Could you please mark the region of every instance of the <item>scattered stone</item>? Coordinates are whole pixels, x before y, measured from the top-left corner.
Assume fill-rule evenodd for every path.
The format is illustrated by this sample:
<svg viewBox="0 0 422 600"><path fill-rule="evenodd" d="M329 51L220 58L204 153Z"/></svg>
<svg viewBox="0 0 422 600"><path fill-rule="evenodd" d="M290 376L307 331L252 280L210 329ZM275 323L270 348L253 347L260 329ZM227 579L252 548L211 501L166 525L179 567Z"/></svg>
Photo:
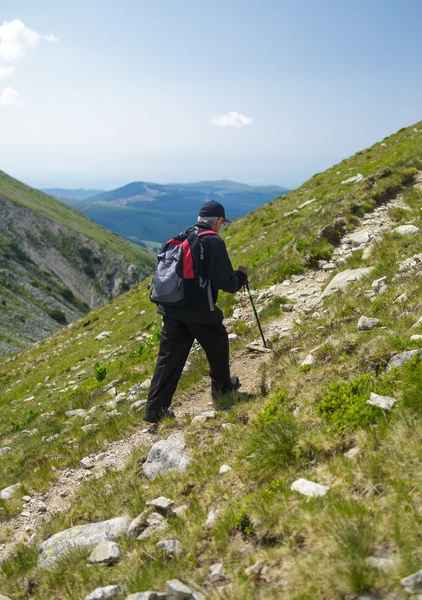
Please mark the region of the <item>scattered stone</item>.
<svg viewBox="0 0 422 600"><path fill-rule="evenodd" d="M370 556L365 561L368 565L377 569L387 572L393 570L396 566L396 562L393 558Z"/></svg>
<svg viewBox="0 0 422 600"><path fill-rule="evenodd" d="M105 331L96 336L95 340L97 340L99 341L106 338L110 338L111 336L111 332L109 331Z"/></svg>
<svg viewBox="0 0 422 600"><path fill-rule="evenodd" d="M328 492L330 488L326 486L307 480L303 478L301 478L292 483L290 490L296 491L304 495L309 497L324 496Z"/></svg>
<svg viewBox="0 0 422 600"><path fill-rule="evenodd" d="M239 337L238 335L234 333L230 333L228 336L228 338L229 342L233 342L237 340Z"/></svg>
<svg viewBox="0 0 422 600"><path fill-rule="evenodd" d="M409 224L405 225L402 225L397 227L393 229L393 231L402 235L404 235L408 234L413 235L419 233L421 230L417 227L413 225Z"/></svg>
<svg viewBox="0 0 422 600"><path fill-rule="evenodd" d="M371 245L365 247L365 248L362 253L362 258L363 260L367 260L371 256L374 247L372 243Z"/></svg>
<svg viewBox="0 0 422 600"><path fill-rule="evenodd" d="M42 568L47 568L53 565L60 556L71 548L93 547L103 540L115 540L118 536L126 534L132 518L126 516L114 518L106 521L84 525L76 526L55 534L42 543L39 548L40 553L38 561L38 566Z"/></svg>
<svg viewBox="0 0 422 600"><path fill-rule="evenodd" d="M80 429L86 433L95 432L101 429L99 424L89 424L82 426Z"/></svg>
<svg viewBox="0 0 422 600"><path fill-rule="evenodd" d="M258 562L253 565L245 569L245 573L248 577L253 576L258 576L261 572L264 566L262 563Z"/></svg>
<svg viewBox="0 0 422 600"><path fill-rule="evenodd" d="M1 456L11 451L12 449L13 448L9 447L5 446L7 447L0 448L0 456Z"/></svg>
<svg viewBox="0 0 422 600"><path fill-rule="evenodd" d="M22 483L16 483L1 490L0 493L0 499L4 500L8 500L13 496L16 491L22 487Z"/></svg>
<svg viewBox="0 0 422 600"><path fill-rule="evenodd" d="M217 418L216 417L216 411L205 411L193 418L192 423L203 422Z"/></svg>
<svg viewBox="0 0 422 600"><path fill-rule="evenodd" d="M364 176L360 173L359 173L355 176L353 176L345 180L341 181L342 186L343 185L345 184L358 183L364 180Z"/></svg>
<svg viewBox="0 0 422 600"><path fill-rule="evenodd" d="M255 341L248 344L246 346L247 349L252 352L271 353L271 351L269 347L265 348L262 343L262 341ZM268 346L268 340L266 340Z"/></svg>
<svg viewBox="0 0 422 600"><path fill-rule="evenodd" d="M115 563L120 557L120 550L118 544L112 541L108 540L102 540L94 549L87 561L92 564L107 564L107 565Z"/></svg>
<svg viewBox="0 0 422 600"><path fill-rule="evenodd" d="M161 593L153 591L146 591L144 592L138 592L127 596L126 600L166 600L167 596L166 593Z"/></svg>
<svg viewBox="0 0 422 600"><path fill-rule="evenodd" d="M353 233L349 234L348 238L352 243L355 246L360 246L363 244L367 244L370 240L370 236L368 232L366 231L360 231Z"/></svg>
<svg viewBox="0 0 422 600"><path fill-rule="evenodd" d="M298 206L298 209L301 209L311 204L316 201L316 197L305 202Z"/></svg>
<svg viewBox="0 0 422 600"><path fill-rule="evenodd" d="M149 390L149 389L151 385L151 379L146 379L146 380L139 384L139 389L140 391L144 391Z"/></svg>
<svg viewBox="0 0 422 600"><path fill-rule="evenodd" d="M133 519L131 521L127 530L126 534L128 537L137 538L142 531L146 529L147 525L147 519L149 514L149 510L145 510L139 515Z"/></svg>
<svg viewBox="0 0 422 600"><path fill-rule="evenodd" d="M362 315L359 320L357 325L358 331L364 332L373 330L376 326L380 324L380 319L367 317Z"/></svg>
<svg viewBox="0 0 422 600"><path fill-rule="evenodd" d="M420 592L422 593L422 570L419 571L400 580L400 583L403 585L406 591L411 594L416 594Z"/></svg>
<svg viewBox="0 0 422 600"><path fill-rule="evenodd" d="M25 402L29 402L35 399L35 396L31 396L26 398L22 401Z"/></svg>
<svg viewBox="0 0 422 600"><path fill-rule="evenodd" d="M378 407L384 410L390 410L396 402L396 399L388 396L382 396L371 392L370 399L366 401L366 404Z"/></svg>
<svg viewBox="0 0 422 600"><path fill-rule="evenodd" d="M219 511L218 509L214 509L209 511L205 524L206 527L208 528L212 528L214 525L216 521Z"/></svg>
<svg viewBox="0 0 422 600"><path fill-rule="evenodd" d="M384 276L374 281L373 281L371 285L371 288L377 292L379 292L385 285L387 278L388 277Z"/></svg>
<svg viewBox="0 0 422 600"><path fill-rule="evenodd" d="M284 216L287 217L288 217L294 214L299 212L299 210L295 209L294 209L290 211L285 213Z"/></svg>
<svg viewBox="0 0 422 600"><path fill-rule="evenodd" d="M75 410L66 411L66 416L71 417L83 417L85 416L87 411L84 409L73 409Z"/></svg>
<svg viewBox="0 0 422 600"><path fill-rule="evenodd" d="M137 540L144 540L149 538L155 534L155 533L164 529L167 527L167 523L165 517L157 512L152 512L148 517L145 522L146 527L144 528L142 532L138 535Z"/></svg>
<svg viewBox="0 0 422 600"><path fill-rule="evenodd" d="M176 539L167 539L159 541L156 545L156 548L163 550L165 554L179 556L182 552L181 542Z"/></svg>
<svg viewBox="0 0 422 600"><path fill-rule="evenodd" d="M115 397L117 395L117 391L115 387L110 387L112 388L107 389L107 394L113 397Z"/></svg>
<svg viewBox="0 0 422 600"><path fill-rule="evenodd" d="M422 335L418 334L415 334L410 337L411 342L412 341L422 340L420 339L422 339ZM1 456L1 452L0 450L0 454Z"/></svg>
<svg viewBox="0 0 422 600"><path fill-rule="evenodd" d="M345 270L337 274L327 286L320 296L319 301L326 297L330 295L336 291L344 288L351 282L357 281L363 277L371 272L372 267L364 267L362 268Z"/></svg>
<svg viewBox="0 0 422 600"><path fill-rule="evenodd" d="M422 349L416 349L414 350L406 351L395 354L389 361L385 371L389 372L395 367L400 367L406 362L413 359L417 355L422 356Z"/></svg>
<svg viewBox="0 0 422 600"><path fill-rule="evenodd" d="M24 502L29 503L31 500L31 496L27 495L24 495L22 498L22 499Z"/></svg>
<svg viewBox="0 0 422 600"><path fill-rule="evenodd" d="M287 312L289 313L293 311L295 307L295 305L293 304L282 304L280 305L282 312Z"/></svg>
<svg viewBox="0 0 422 600"><path fill-rule="evenodd" d="M315 363L315 358L313 354L311 353L310 352L302 362L300 366L302 367L305 366L309 366Z"/></svg>
<svg viewBox="0 0 422 600"><path fill-rule="evenodd" d="M111 585L105 587L97 588L90 594L84 598L87 600L106 600L115 598L124 594L125 592L124 587L117 585Z"/></svg>
<svg viewBox="0 0 422 600"><path fill-rule="evenodd" d="M146 406L147 402L147 400L140 400L135 402L131 405L131 409L135 411L135 412L139 412Z"/></svg>
<svg viewBox="0 0 422 600"><path fill-rule="evenodd" d="M233 468L228 465L222 465L219 470L219 474L225 474L231 471L232 469Z"/></svg>
<svg viewBox="0 0 422 600"><path fill-rule="evenodd" d="M217 581L221 579L224 579L224 566L222 562L218 563L212 564L209 570L210 572L210 577L212 581Z"/></svg>
<svg viewBox="0 0 422 600"><path fill-rule="evenodd" d="M222 429L228 430L233 428L234 427L236 426L232 423L224 423L221 425Z"/></svg>
<svg viewBox="0 0 422 600"><path fill-rule="evenodd" d="M4 595L0 593L0 600L12 600L8 597L7 597Z"/></svg>
<svg viewBox="0 0 422 600"><path fill-rule="evenodd" d="M354 458L356 456L360 453L360 448L358 447L354 447L344 453L344 457L345 456L350 459Z"/></svg>
<svg viewBox="0 0 422 600"><path fill-rule="evenodd" d="M160 440L153 445L145 462L142 466L143 473L149 479L153 479L163 472L175 469L181 471L185 471L190 462L189 453L185 443L183 433L178 432L169 436L168 440Z"/></svg>
<svg viewBox="0 0 422 600"><path fill-rule="evenodd" d="M420 317L417 322L412 325L412 328L416 328L420 326L421 324L422 326L422 317Z"/></svg>
<svg viewBox="0 0 422 600"><path fill-rule="evenodd" d="M166 596L167 600L186 600L192 598L192 592L191 588L187 586L177 579L173 579L166 582Z"/></svg>
<svg viewBox="0 0 422 600"><path fill-rule="evenodd" d="M422 263L422 253L413 256L407 259L400 264L399 269L401 271L407 271L412 270L416 268L418 269L421 267Z"/></svg>
<svg viewBox="0 0 422 600"><path fill-rule="evenodd" d="M157 498L152 500L153 501L148 502L148 505L154 507L158 512L162 514L167 515L171 508L174 504L174 501L170 499L163 496L161 496Z"/></svg>
<svg viewBox="0 0 422 600"><path fill-rule="evenodd" d="M327 271L333 270L336 268L336 264L333 262L328 262L322 266L322 270Z"/></svg>
<svg viewBox="0 0 422 600"><path fill-rule="evenodd" d="M86 469L90 469L94 468L95 464L92 459L88 457L83 457L85 458L81 459L80 464Z"/></svg>

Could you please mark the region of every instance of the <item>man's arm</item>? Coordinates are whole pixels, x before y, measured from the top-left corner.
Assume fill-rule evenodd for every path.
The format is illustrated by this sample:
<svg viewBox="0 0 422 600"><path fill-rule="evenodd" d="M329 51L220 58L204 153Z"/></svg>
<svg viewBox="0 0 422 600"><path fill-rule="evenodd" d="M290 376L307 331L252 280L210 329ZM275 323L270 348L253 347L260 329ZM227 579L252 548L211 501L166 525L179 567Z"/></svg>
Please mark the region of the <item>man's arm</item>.
<svg viewBox="0 0 422 600"><path fill-rule="evenodd" d="M234 270L227 252L225 243L222 238L215 236L209 236L207 247L209 259L208 268L208 275L210 278L213 286L216 290L220 289L226 292L235 293L244 285L247 280L247 275L244 270Z"/></svg>

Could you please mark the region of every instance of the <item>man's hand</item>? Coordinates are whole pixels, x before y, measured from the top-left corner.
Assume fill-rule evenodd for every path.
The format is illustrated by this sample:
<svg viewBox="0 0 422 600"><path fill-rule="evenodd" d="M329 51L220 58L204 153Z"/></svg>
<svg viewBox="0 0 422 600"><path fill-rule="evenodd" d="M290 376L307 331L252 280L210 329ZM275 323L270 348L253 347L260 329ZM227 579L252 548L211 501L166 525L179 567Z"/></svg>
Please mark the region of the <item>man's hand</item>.
<svg viewBox="0 0 422 600"><path fill-rule="evenodd" d="M245 266L240 266L239 265L238 270L241 272L247 276L248 276L249 270L249 268Z"/></svg>

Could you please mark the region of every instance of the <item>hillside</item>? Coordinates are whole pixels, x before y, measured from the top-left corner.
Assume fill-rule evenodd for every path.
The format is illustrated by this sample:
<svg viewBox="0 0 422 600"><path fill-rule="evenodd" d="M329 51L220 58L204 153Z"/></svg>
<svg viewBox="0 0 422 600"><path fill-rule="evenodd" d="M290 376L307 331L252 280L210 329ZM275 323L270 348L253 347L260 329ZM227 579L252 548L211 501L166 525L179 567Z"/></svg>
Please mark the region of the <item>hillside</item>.
<svg viewBox="0 0 422 600"><path fill-rule="evenodd" d="M212 406L205 357L194 348L173 403L178 419L161 423L157 434L144 429L141 418L159 339L159 323L144 283L34 346L0 363L0 563L0 592L13 600L119 598L138 600L162 598L260 600L402 600L422 593L421 577L422 557L420 539L422 334L421 266L422 262L422 122L405 129L315 177L299 189L229 226L225 237L234 261L255 265L251 281L266 336L272 340L271 351L251 343L258 333L247 297L242 292L222 299L232 340L232 372L242 378L241 392ZM162 471L155 479L150 474L167 447L172 447L179 470ZM88 561L94 544L107 537L117 544L103 544Z"/></svg>
<svg viewBox="0 0 422 600"><path fill-rule="evenodd" d="M51 334L63 325L71 322L89 310L100 306L142 280L152 269L155 259L149 252L105 230L79 213L54 199L23 184L0 172L0 210L2 217L0 224L0 301L2 308L0 315L0 354L10 353Z"/></svg>
<svg viewBox="0 0 422 600"><path fill-rule="evenodd" d="M96 195L103 193L103 190L95 189L75 189L53 188L45 188L39 191L41 191L46 194L54 197L58 199L67 199L78 200L83 201Z"/></svg>
<svg viewBox="0 0 422 600"><path fill-rule="evenodd" d="M184 184L168 184L164 185L146 182L134 182L114 190L102 193L88 199L60 199L108 229L137 243L148 241L163 243L178 231L182 230L196 219L200 206L208 200L214 199L223 203L231 220L238 218L281 195L287 193L287 189L277 186L251 186L226 180Z"/></svg>

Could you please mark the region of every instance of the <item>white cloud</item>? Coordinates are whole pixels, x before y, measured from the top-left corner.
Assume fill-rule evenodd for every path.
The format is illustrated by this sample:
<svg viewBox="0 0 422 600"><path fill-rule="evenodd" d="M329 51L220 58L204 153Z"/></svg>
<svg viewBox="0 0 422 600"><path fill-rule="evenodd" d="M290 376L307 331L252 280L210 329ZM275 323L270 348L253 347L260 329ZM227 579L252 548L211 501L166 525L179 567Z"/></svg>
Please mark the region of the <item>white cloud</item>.
<svg viewBox="0 0 422 600"><path fill-rule="evenodd" d="M235 111L231 111L226 114L213 117L210 119L210 123L216 126L235 127L239 128L247 126L253 123L252 119Z"/></svg>
<svg viewBox="0 0 422 600"><path fill-rule="evenodd" d="M45 35L44 34L43 39L50 42L56 42L54 43L60 42L59 38L53 34L48 34L50 35Z"/></svg>
<svg viewBox="0 0 422 600"><path fill-rule="evenodd" d="M14 66L1 66L0 64L0 79L9 77L15 74L15 70L16 71Z"/></svg>
<svg viewBox="0 0 422 600"><path fill-rule="evenodd" d="M20 99L20 93L15 89L10 87L6 87L0 97L0 107L11 106L16 106L20 108L26 105L24 101Z"/></svg>
<svg viewBox="0 0 422 600"><path fill-rule="evenodd" d="M19 19L15 19L9 22L5 21L0 27L0 61L5 62L10 62L25 57L29 53L36 48L41 38L40 34L30 29Z"/></svg>

